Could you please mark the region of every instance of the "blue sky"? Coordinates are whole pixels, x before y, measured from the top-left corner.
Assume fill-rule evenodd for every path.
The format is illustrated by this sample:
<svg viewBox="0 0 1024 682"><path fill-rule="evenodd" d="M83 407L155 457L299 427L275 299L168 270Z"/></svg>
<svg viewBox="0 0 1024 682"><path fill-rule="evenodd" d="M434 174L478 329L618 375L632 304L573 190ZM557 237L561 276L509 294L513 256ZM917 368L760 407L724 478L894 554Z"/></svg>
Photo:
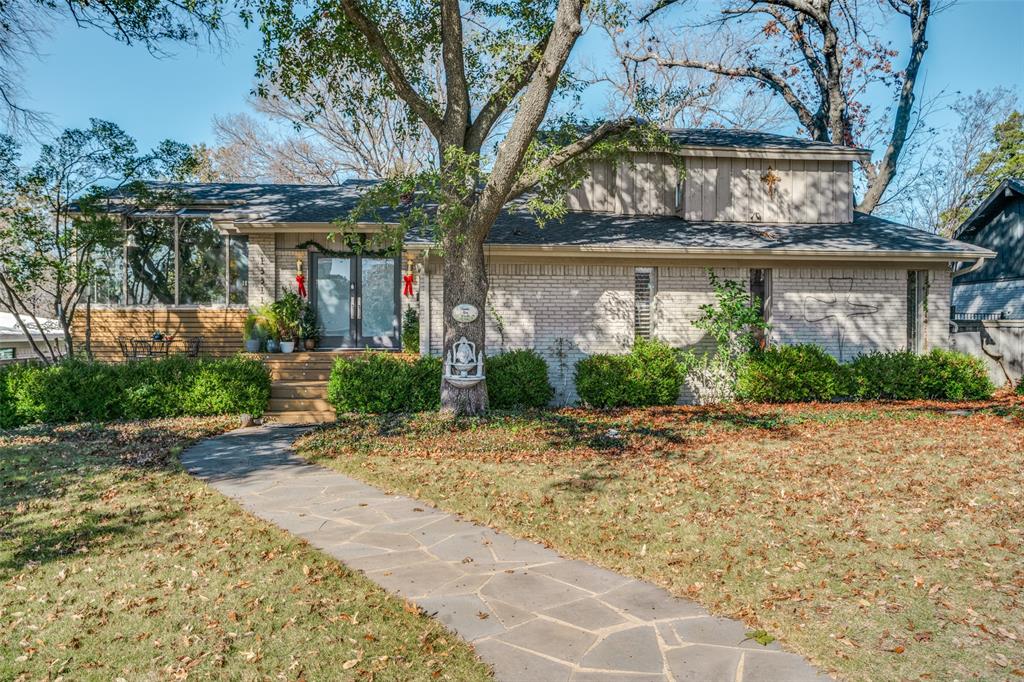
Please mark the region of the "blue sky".
<svg viewBox="0 0 1024 682"><path fill-rule="evenodd" d="M68 21L39 45L42 58L26 63L27 87L32 107L50 113L53 123L60 128L85 125L89 117L105 118L119 124L145 147L167 137L189 143L212 141L211 117L245 110L253 83L254 57L259 45L258 32L237 30L230 44L220 51L177 46L172 57L154 58L142 48L122 45L97 32L73 27ZM1024 0L962 0L958 5L935 16L929 27L930 48L924 62L927 92L987 89L1000 85L1014 88L1024 97ZM904 46L906 27L895 26L892 35L897 47ZM946 126L951 119L939 115L933 123Z"/></svg>

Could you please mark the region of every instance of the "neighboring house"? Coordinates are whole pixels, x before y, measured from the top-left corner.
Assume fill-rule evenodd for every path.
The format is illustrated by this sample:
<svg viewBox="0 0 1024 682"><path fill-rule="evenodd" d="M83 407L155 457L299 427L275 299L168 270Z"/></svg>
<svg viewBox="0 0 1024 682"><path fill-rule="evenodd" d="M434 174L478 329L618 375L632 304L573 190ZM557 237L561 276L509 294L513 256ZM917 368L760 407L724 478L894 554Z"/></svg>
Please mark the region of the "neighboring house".
<svg viewBox="0 0 1024 682"><path fill-rule="evenodd" d="M1024 319L1024 179L1006 179L989 195L955 232L955 238L990 250L998 254L976 268L954 278L953 301L955 319Z"/></svg>
<svg viewBox="0 0 1024 682"><path fill-rule="evenodd" d="M12 313L0 312L0 364L13 361L37 358L26 335ZM28 327L32 337L40 346L44 353L49 354L43 340L43 335L59 353L63 355L65 348L62 332L58 320L46 318L37 318L42 331L35 328L35 324L29 319L23 320Z"/></svg>
<svg viewBox="0 0 1024 682"><path fill-rule="evenodd" d="M597 164L582 186L569 192L569 214L540 228L527 213L511 207L495 224L486 244L490 289L487 309L488 353L529 346L547 358L560 400L573 401L573 364L588 353L626 351L637 336L653 336L680 348L702 343L705 335L693 325L702 304L714 301L706 269L746 283L762 300L771 343L817 343L843 361L869 351L945 347L949 344L950 264L992 255L988 250L854 212L852 165L868 151L760 133L717 130L670 130L678 148L671 153L637 153L628 162ZM127 244L104 257L112 278L97 285L91 319L93 352L116 354L115 336L160 330L176 334L203 334L207 351L225 354L239 349L245 310L294 289L300 269L323 326L323 347L399 347L401 311L411 305L420 309L420 351L439 354L442 342L442 268L428 235L409 234L399 257L351 253L327 238L335 219L346 216L368 184L354 180L339 186L196 184L175 186L189 199L181 209L126 215ZM414 294L402 295L402 274L414 273ZM367 223L358 230L372 232L380 226Z"/></svg>

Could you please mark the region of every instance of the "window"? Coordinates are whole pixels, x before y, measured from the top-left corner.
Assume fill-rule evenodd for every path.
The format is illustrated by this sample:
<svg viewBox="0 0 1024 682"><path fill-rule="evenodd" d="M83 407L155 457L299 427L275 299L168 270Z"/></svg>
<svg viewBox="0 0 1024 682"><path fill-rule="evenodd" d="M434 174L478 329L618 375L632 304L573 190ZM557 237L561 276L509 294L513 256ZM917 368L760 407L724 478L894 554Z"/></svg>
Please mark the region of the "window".
<svg viewBox="0 0 1024 682"><path fill-rule="evenodd" d="M749 276L749 287L752 305L758 308L761 318L766 324L770 324L771 312L771 269L751 269ZM758 347L763 348L767 345L767 329L757 327L754 331L754 337Z"/></svg>
<svg viewBox="0 0 1024 682"><path fill-rule="evenodd" d="M12 347L2 347L0 350L0 360L14 360L16 357L16 349Z"/></svg>
<svg viewBox="0 0 1024 682"><path fill-rule="evenodd" d="M928 283L926 270L912 270L908 273L907 286L907 349L918 353L923 351L924 345L924 321L926 313L926 303Z"/></svg>
<svg viewBox="0 0 1024 682"><path fill-rule="evenodd" d="M656 293L656 269L651 267L635 268L634 280L635 292L634 330L635 338L650 338L652 334L652 308L654 297Z"/></svg>
<svg viewBox="0 0 1024 682"><path fill-rule="evenodd" d="M225 239L207 218L203 220L184 220L179 222L178 243L178 264L179 282L178 299L180 304L225 304L227 295L226 287L227 267Z"/></svg>
<svg viewBox="0 0 1024 682"><path fill-rule="evenodd" d="M175 301L174 277L175 273L174 252L174 236L173 223L159 219L142 219L129 222L126 253L127 263L127 303L131 305L173 305Z"/></svg>
<svg viewBox="0 0 1024 682"><path fill-rule="evenodd" d="M245 305L248 301L248 237L243 235L223 235L209 219L162 215L131 219L127 224L125 247L98 251L93 257L92 293L94 303L112 305Z"/></svg>

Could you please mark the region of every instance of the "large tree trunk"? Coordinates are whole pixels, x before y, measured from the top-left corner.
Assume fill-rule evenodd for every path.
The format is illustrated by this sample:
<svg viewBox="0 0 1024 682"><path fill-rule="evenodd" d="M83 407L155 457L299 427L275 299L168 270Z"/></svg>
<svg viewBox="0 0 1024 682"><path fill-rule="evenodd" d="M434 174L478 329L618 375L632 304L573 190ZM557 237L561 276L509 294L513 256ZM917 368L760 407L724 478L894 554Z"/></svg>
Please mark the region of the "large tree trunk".
<svg viewBox="0 0 1024 682"><path fill-rule="evenodd" d="M443 281L443 321L444 333L443 358L447 358L455 343L464 337L476 345L477 352L485 352L485 308L488 286L482 239L478 240L467 234L469 230L449 230L444 239ZM443 380L441 390L441 412L458 415L480 415L487 411L488 395L485 381L469 387L457 387ZM478 316L474 321L467 323L458 322L452 316L453 307L463 303L472 305L478 310Z"/></svg>

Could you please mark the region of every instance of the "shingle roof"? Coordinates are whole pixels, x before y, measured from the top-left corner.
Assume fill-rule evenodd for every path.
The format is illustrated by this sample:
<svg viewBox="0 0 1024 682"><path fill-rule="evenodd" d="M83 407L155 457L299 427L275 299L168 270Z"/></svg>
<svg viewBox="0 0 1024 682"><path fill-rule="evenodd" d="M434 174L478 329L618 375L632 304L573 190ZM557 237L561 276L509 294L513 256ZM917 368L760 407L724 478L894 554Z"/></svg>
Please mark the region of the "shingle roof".
<svg viewBox="0 0 1024 682"><path fill-rule="evenodd" d="M682 128L665 130L669 137L677 144L693 147L752 148L770 150L795 151L855 151L868 152L865 150L846 146L794 137L773 134L760 131L728 129L698 128Z"/></svg>
<svg viewBox="0 0 1024 682"><path fill-rule="evenodd" d="M189 205L206 207L221 218L243 222L276 223L291 222L328 223L346 216L356 205L363 191L377 182L372 180L349 180L340 185L232 183L149 183L152 187L188 198Z"/></svg>
<svg viewBox="0 0 1024 682"><path fill-rule="evenodd" d="M1024 178L1006 178L995 188L954 232L954 237L959 238L975 229L986 225L993 215L1002 208L1005 202L1015 194L1019 196L1024 196Z"/></svg>
<svg viewBox="0 0 1024 682"><path fill-rule="evenodd" d="M789 255L862 255L968 258L993 255L985 249L894 223L871 215L855 213L853 223L779 225L775 224L685 221L675 216L630 216L591 212L573 212L540 228L530 213L512 208L501 215L491 230L487 242L492 247L575 247L587 251L661 251L681 253L730 255L745 252L781 257ZM160 186L189 196L193 206L204 206L220 218L245 223L328 223L348 215L372 180L351 180L341 185L286 185L230 183L166 184ZM406 243L411 246L430 244L430 234L407 234ZM386 210L374 219L396 221L396 211Z"/></svg>
<svg viewBox="0 0 1024 682"><path fill-rule="evenodd" d="M631 216L586 212L571 212L562 219L549 222L541 229L533 217L523 211L512 211L502 215L491 229L486 244L497 247L576 247L586 251L658 251L726 256L739 253L753 253L770 257L801 255L841 255L918 256L948 258L973 258L992 255L986 249L910 228L869 214L855 213L853 223L812 224L778 224L686 221L674 216ZM424 245L430 242L430 235L410 233L405 243Z"/></svg>

